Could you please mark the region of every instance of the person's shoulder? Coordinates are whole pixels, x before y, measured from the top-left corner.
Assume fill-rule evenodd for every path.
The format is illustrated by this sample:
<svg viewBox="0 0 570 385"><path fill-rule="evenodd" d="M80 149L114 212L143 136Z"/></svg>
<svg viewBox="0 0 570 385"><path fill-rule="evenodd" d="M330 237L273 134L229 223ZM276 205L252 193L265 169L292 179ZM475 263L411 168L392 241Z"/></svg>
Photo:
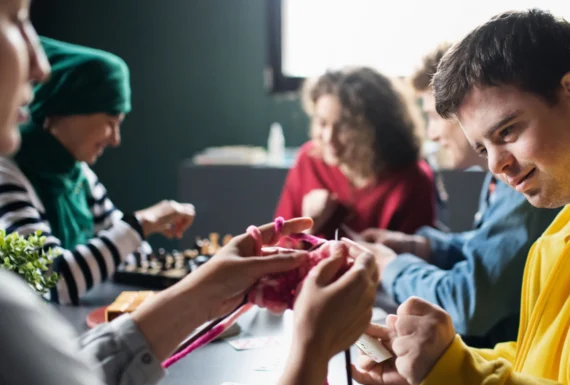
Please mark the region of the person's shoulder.
<svg viewBox="0 0 570 385"><path fill-rule="evenodd" d="M0 157L0 193L7 194L2 196L3 201L12 199L23 200L27 200L33 204L37 208L41 211L43 211L43 205L36 193L30 181L24 173L14 161L6 157Z"/></svg>
<svg viewBox="0 0 570 385"><path fill-rule="evenodd" d="M415 169L416 169L418 174L422 176L431 180L435 179L434 178L434 172L429 164L426 160L422 159L421 159L414 163Z"/></svg>
<svg viewBox="0 0 570 385"><path fill-rule="evenodd" d="M295 159L294 167L303 167L310 166L314 167L317 166L321 166L325 164L322 160L318 153L318 149L314 141L310 140L302 145L297 152Z"/></svg>
<svg viewBox="0 0 570 385"><path fill-rule="evenodd" d="M310 140L303 144L299 149L296 156L297 162L302 161L310 160L315 158L315 155L317 151L316 145L315 145L314 141Z"/></svg>
<svg viewBox="0 0 570 385"><path fill-rule="evenodd" d="M26 181L28 180L24 173L12 159L5 157L0 157L0 184L7 184L7 183L20 185L24 186Z"/></svg>

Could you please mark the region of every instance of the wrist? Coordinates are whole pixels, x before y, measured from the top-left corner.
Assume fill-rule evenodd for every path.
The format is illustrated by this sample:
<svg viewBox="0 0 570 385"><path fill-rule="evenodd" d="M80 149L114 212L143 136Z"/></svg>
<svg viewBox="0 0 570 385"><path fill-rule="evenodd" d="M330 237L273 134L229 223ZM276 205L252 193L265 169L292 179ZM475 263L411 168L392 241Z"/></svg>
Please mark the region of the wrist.
<svg viewBox="0 0 570 385"><path fill-rule="evenodd" d="M200 295L198 288L193 286L181 288L176 285L163 291L154 296L140 306L131 316L133 320L146 339L157 358L161 360L166 359L177 346L194 330L206 321L204 314L201 310Z"/></svg>
<svg viewBox="0 0 570 385"><path fill-rule="evenodd" d="M136 213L131 213L129 214L125 214L122 219L125 223L129 224L139 235L143 241L146 240L146 235L140 220L139 219L136 215Z"/></svg>
<svg viewBox="0 0 570 385"><path fill-rule="evenodd" d="M309 359L314 359L323 360L327 363L337 352L330 349L330 339L325 337L320 333L323 329L317 325L319 322L312 322L305 316L300 315L300 316L296 318L294 325L294 331L291 350L295 350L298 355L308 356Z"/></svg>
<svg viewBox="0 0 570 385"><path fill-rule="evenodd" d="M414 240L413 242L414 246L414 250L413 254L427 261L429 259L431 252L429 239L423 236L415 235L413 236Z"/></svg>
<svg viewBox="0 0 570 385"><path fill-rule="evenodd" d="M134 212L133 215L136 219L140 225L144 236L145 238L152 234L151 227L152 229L152 224L150 220L148 218L146 214L145 216L144 209L140 211Z"/></svg>
<svg viewBox="0 0 570 385"><path fill-rule="evenodd" d="M280 385L299 384L316 384L325 383L328 369L328 361L333 357L322 353L322 349L312 344L308 344L304 342L294 341L291 347L284 372L285 374L280 382Z"/></svg>

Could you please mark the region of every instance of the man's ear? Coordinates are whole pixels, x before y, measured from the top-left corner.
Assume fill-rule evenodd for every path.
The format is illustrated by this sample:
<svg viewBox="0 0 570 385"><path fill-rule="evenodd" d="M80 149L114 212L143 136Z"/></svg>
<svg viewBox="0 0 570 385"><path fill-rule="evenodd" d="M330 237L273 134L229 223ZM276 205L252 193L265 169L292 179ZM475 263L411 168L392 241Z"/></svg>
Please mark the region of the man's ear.
<svg viewBox="0 0 570 385"><path fill-rule="evenodd" d="M566 72L561 79L560 83L562 87L562 94L567 98L570 100L570 72Z"/></svg>

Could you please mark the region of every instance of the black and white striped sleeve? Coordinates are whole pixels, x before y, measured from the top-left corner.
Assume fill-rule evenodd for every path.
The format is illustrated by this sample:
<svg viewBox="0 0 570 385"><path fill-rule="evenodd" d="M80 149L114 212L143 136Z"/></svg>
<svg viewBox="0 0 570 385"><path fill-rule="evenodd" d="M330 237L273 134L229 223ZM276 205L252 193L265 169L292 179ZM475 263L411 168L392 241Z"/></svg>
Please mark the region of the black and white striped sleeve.
<svg viewBox="0 0 570 385"><path fill-rule="evenodd" d="M48 296L51 301L66 304L79 304L79 298L91 288L105 280L114 273L118 265L124 261L128 256L143 245L143 240L141 236L133 227L123 220L120 212L116 214L110 213L109 217L119 218L107 226L96 231L96 236L86 243L69 250L61 249L59 239L52 235L50 226L45 218L43 205L28 180L17 166L10 160L0 157L0 228L4 228L8 233L17 232L25 236L40 229L47 238L45 248L57 248L57 253L52 266L53 270L59 274L60 278L56 287L49 292Z"/></svg>
<svg viewBox="0 0 570 385"><path fill-rule="evenodd" d="M90 167L84 163L83 166L84 175L86 175L89 185L91 194L88 199L88 203L94 219L94 229L96 234L102 231L108 230L119 222L127 221L139 234L143 238L143 229L133 215L129 218L122 213L113 203L108 196L107 190ZM152 253L152 247L144 240L136 251L140 260L144 260L148 259L148 255ZM124 260L129 264L138 264L137 259L131 252Z"/></svg>

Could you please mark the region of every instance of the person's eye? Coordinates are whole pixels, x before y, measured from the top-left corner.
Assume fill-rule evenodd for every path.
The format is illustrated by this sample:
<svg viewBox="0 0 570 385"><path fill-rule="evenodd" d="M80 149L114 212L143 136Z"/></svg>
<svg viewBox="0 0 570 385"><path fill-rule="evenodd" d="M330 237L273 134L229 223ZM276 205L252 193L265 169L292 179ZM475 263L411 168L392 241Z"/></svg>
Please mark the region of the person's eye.
<svg viewBox="0 0 570 385"><path fill-rule="evenodd" d="M507 127L502 129L499 134L500 136L503 140L507 139L512 136L513 132L513 126L509 126Z"/></svg>
<svg viewBox="0 0 570 385"><path fill-rule="evenodd" d="M482 147L474 149L477 154L481 157L486 158L487 156L487 152L486 148Z"/></svg>

